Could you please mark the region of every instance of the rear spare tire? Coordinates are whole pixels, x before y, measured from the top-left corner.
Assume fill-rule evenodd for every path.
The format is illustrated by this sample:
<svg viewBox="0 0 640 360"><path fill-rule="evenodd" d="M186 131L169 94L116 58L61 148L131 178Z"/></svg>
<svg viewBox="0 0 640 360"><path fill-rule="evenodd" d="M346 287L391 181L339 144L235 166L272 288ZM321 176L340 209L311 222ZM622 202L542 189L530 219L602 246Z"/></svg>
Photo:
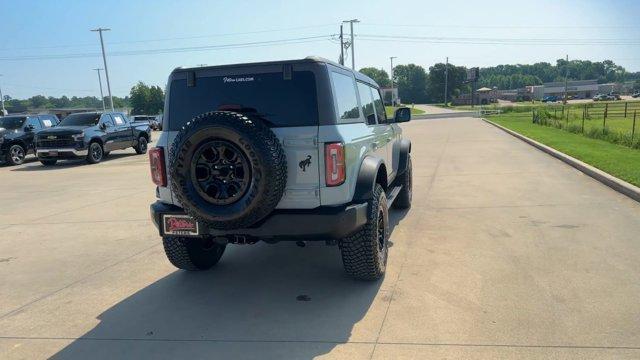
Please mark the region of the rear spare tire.
<svg viewBox="0 0 640 360"><path fill-rule="evenodd" d="M285 154L275 134L259 119L228 111L216 111L199 115L185 125L178 134L170 150L170 161L171 189L186 212L198 220L213 228L222 230L248 227L265 218L276 206L283 195L287 178L287 172Z"/></svg>

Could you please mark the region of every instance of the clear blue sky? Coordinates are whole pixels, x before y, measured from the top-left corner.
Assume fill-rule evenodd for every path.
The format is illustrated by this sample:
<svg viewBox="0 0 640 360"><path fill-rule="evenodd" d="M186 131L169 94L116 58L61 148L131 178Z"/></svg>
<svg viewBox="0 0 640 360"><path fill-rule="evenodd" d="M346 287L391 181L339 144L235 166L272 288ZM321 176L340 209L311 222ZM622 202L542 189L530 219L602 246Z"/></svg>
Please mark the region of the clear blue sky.
<svg viewBox="0 0 640 360"><path fill-rule="evenodd" d="M397 56L396 64L416 63L426 68L449 57L452 64L469 66L485 66L510 63L552 62L568 53L570 58L596 60L610 59L632 71L640 71L640 2L636 1L470 1L432 1L418 0L400 1L160 1L26 1L1 1L0 43L0 83L4 93L18 99L40 94L48 96L73 95L99 95L95 67L102 67L99 45L97 34L88 30L100 26L113 29L105 34L111 80L113 95L124 96L138 80L164 87L169 72L179 65L216 64L296 58L316 54L336 61L340 46L329 39L306 39L302 42L253 47L139 55L115 55L119 52L232 44L326 36L337 33L341 19L359 18L355 33L364 36L356 41L356 67L373 66L389 70L389 56ZM474 38L483 44L433 43L414 41L374 41L365 39L364 35L377 35ZM500 44L485 39L547 39L569 43L560 45ZM606 45L590 43L588 39L615 39L623 44ZM64 55L63 59L42 59L52 55ZM83 57L68 57L76 53Z"/></svg>

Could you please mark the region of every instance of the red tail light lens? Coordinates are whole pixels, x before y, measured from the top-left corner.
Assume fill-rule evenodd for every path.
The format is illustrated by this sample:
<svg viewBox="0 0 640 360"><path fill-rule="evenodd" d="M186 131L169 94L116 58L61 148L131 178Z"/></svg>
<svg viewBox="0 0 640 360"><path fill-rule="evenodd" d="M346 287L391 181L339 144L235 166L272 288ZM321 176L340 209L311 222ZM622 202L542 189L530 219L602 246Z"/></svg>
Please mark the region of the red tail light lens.
<svg viewBox="0 0 640 360"><path fill-rule="evenodd" d="M164 187L167 185L166 171L165 164L164 152L163 148L159 147L155 147L149 150L150 167L152 180L157 186Z"/></svg>
<svg viewBox="0 0 640 360"><path fill-rule="evenodd" d="M325 178L327 186L337 186L344 183L346 176L345 153L343 143L327 143L325 146Z"/></svg>

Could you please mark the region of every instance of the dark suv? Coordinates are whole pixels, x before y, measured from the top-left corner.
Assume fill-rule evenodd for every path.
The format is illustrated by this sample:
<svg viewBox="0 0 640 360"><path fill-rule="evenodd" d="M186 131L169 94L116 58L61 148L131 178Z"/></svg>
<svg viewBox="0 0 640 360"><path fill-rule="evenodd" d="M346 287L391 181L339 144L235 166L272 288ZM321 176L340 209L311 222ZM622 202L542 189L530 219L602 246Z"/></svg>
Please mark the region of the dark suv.
<svg viewBox="0 0 640 360"><path fill-rule="evenodd" d="M27 154L31 153L35 153L34 141L35 133L43 129L49 128L57 125L59 121L55 115L47 114L42 114L38 115L13 115L0 117L0 160L11 165L18 165L23 163Z"/></svg>

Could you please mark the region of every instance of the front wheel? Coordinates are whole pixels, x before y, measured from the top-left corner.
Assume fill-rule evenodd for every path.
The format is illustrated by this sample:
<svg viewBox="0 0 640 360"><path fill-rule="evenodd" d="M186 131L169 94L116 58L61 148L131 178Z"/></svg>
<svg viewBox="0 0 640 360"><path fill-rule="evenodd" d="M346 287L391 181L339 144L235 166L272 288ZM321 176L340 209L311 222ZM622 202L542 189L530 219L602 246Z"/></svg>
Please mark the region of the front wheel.
<svg viewBox="0 0 640 360"><path fill-rule="evenodd" d="M9 150L6 156L6 162L11 165L18 165L23 164L26 156L26 152L24 148L20 145L18 144L14 144L9 147Z"/></svg>
<svg viewBox="0 0 640 360"><path fill-rule="evenodd" d="M103 159L104 155L104 151L100 143L96 142L92 142L89 147L88 153L86 159L86 161L90 164L94 164L98 163Z"/></svg>
<svg viewBox="0 0 640 360"><path fill-rule="evenodd" d="M344 267L347 274L357 279L364 280L376 280L382 277L385 272L388 253L388 239L389 235L388 214L388 209L386 195L382 187L377 183L372 198L368 203L367 216L367 223L359 230L354 234L343 239L339 242Z"/></svg>
<svg viewBox="0 0 640 360"><path fill-rule="evenodd" d="M208 238L167 237L163 237L163 242L165 253L169 261L176 267L180 269L192 271L207 270L218 263L227 245L217 243Z"/></svg>
<svg viewBox="0 0 640 360"><path fill-rule="evenodd" d="M137 154L144 154L147 152L148 142L146 138L144 137L140 137L135 147L134 148Z"/></svg>

